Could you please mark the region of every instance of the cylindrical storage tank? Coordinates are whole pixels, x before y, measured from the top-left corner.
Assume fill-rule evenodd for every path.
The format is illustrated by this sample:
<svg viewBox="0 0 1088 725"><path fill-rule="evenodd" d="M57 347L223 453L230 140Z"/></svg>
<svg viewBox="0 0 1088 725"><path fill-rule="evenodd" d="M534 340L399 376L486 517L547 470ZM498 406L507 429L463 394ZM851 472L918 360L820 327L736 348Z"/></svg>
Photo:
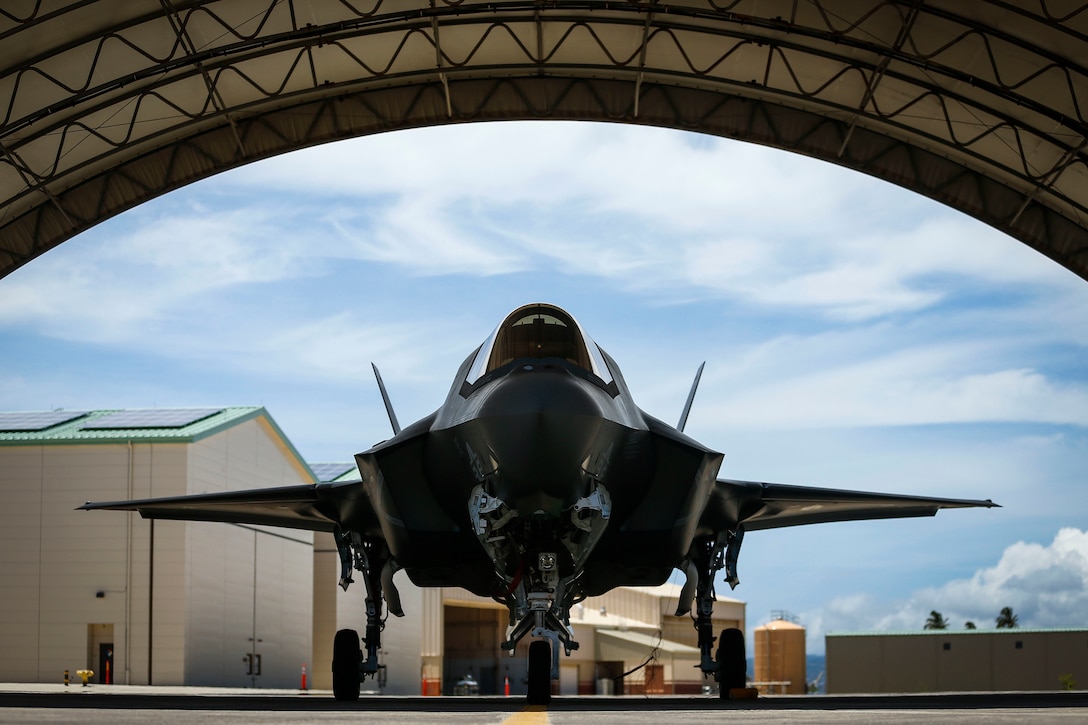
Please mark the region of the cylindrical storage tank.
<svg viewBox="0 0 1088 725"><path fill-rule="evenodd" d="M803 694L807 693L805 631L804 626L785 620L779 619L756 628L754 632L754 680L762 694ZM781 684L789 681L788 685Z"/></svg>

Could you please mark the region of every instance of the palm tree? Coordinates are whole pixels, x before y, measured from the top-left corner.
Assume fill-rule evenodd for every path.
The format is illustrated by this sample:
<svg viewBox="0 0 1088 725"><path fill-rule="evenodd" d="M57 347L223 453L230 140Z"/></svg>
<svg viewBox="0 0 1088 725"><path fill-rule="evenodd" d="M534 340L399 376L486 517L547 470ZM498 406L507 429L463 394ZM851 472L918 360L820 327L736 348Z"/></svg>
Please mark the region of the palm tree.
<svg viewBox="0 0 1088 725"><path fill-rule="evenodd" d="M1014 614L1011 607L1003 607L996 619L996 628L1018 628L1018 616Z"/></svg>
<svg viewBox="0 0 1088 725"><path fill-rule="evenodd" d="M929 617L925 622L924 629L931 630L944 630L948 628L948 622L939 611L932 610Z"/></svg>
<svg viewBox="0 0 1088 725"><path fill-rule="evenodd" d="M978 629L973 621L967 621L965 624L965 629L969 630L973 630Z"/></svg>

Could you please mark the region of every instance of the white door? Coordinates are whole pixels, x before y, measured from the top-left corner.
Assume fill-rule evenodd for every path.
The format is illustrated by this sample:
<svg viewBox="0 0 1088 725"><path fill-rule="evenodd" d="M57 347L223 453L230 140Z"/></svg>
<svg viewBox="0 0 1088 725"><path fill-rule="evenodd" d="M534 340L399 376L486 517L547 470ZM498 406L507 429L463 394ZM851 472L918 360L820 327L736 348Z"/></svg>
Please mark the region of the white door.
<svg viewBox="0 0 1088 725"><path fill-rule="evenodd" d="M578 664L560 664L560 695L578 695Z"/></svg>

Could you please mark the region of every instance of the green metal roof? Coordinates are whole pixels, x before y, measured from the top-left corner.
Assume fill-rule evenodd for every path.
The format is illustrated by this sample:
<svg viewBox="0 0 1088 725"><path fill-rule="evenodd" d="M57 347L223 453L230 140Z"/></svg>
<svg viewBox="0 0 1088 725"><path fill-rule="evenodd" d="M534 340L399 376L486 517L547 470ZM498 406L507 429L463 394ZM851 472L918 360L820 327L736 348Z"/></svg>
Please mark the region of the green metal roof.
<svg viewBox="0 0 1088 725"><path fill-rule="evenodd" d="M71 445L133 443L192 443L256 418L262 418L302 467L314 478L312 470L287 437L264 408L260 406L241 406L216 409L175 408L155 409L111 409L90 411L54 425L48 425L36 430L0 430L0 446ZM48 422L49 416L41 413L9 414L0 412L1 417L9 419L22 418ZM106 427L111 416L131 427ZM195 418L192 422L178 424L188 417Z"/></svg>
<svg viewBox="0 0 1088 725"><path fill-rule="evenodd" d="M153 422L156 414L161 415L163 420L168 420L170 416L191 411L195 414L204 410L178 408L174 409L123 410L113 409L91 411L67 421L38 430L26 430L0 431L0 445L29 445L107 443L129 442L150 443L164 442L191 443L264 414L267 418L267 413L262 407L232 407L224 408L184 425L168 423L157 425ZM113 416L147 412L152 423L133 424L129 427L102 428L103 420Z"/></svg>

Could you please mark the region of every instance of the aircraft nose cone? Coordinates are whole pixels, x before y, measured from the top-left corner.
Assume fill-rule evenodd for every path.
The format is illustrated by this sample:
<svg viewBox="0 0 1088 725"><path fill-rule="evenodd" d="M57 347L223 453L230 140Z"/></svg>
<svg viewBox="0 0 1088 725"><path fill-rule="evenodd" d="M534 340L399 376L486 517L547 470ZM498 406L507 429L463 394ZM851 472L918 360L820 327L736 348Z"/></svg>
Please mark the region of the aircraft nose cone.
<svg viewBox="0 0 1088 725"><path fill-rule="evenodd" d="M601 416L603 412L592 394L587 389L584 384L564 369L554 366L526 364L498 381L493 390L481 407L480 416L503 416L553 414Z"/></svg>
<svg viewBox="0 0 1088 725"><path fill-rule="evenodd" d="M491 450L495 452L498 464L495 494L526 516L540 511L553 516L570 507L584 495L585 479L582 463L601 445L600 434L603 418L600 406L584 383L562 370L542 370L535 366L525 366L533 368L516 371L501 379L481 408L478 422L485 427Z"/></svg>

